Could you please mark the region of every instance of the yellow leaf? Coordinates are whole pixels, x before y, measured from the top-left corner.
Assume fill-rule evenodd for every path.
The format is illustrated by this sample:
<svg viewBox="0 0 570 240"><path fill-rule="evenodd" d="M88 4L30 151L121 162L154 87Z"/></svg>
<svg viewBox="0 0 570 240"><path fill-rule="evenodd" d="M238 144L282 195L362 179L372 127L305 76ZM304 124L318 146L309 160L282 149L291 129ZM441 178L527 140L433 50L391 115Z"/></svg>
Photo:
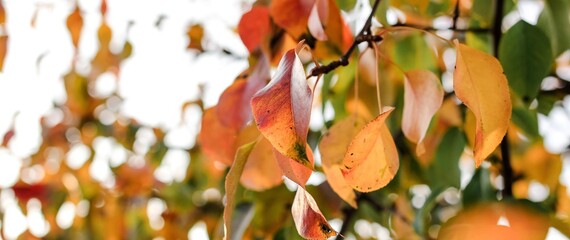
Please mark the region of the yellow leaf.
<svg viewBox="0 0 570 240"><path fill-rule="evenodd" d="M508 84L499 61L495 58L485 53L462 44L456 40L454 42L457 48L457 54L456 67L454 75L454 89L457 96L474 114L476 119L476 124L474 148L474 154L477 167L491 154L500 143L508 128L510 121L512 108L511 103Z"/></svg>
<svg viewBox="0 0 570 240"><path fill-rule="evenodd" d="M393 139L389 130L385 124L385 120L394 108L389 108L382 113L363 128L359 132L351 142L344 157L341 169L348 184L355 189L362 192L368 192L376 190L388 184L394 178L399 166L398 153Z"/></svg>
<svg viewBox="0 0 570 240"><path fill-rule="evenodd" d="M322 158L322 163L324 172L331 187L341 198L355 208L357 207L356 202L356 196L353 190L345 180L340 169L341 164L346 153L351 140L355 137L365 124L363 120L353 115L335 123L323 137L319 144L319 148Z"/></svg>

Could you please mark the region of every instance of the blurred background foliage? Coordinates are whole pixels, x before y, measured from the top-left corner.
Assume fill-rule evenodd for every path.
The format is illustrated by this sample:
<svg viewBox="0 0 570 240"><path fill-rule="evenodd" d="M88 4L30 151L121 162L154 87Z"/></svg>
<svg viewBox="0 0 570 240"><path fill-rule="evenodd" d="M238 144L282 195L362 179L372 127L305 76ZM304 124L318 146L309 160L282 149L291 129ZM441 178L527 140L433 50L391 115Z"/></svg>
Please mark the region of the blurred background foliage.
<svg viewBox="0 0 570 240"><path fill-rule="evenodd" d="M0 6L0 23L3 27L0 43L0 68L34 72L53 65L68 65L65 73L54 78L63 86L65 98L48 102L48 110L38 116L39 129L20 130L18 122L29 116L24 112L6 111L0 114L7 120L1 129L0 164L1 171L0 216L1 238L96 239L149 239L218 238L222 235L223 187L227 166L206 156L195 140L202 112L215 104L222 90L230 84L234 77L221 80L205 75L193 76L207 80L181 79L195 83L197 90L188 90L188 97L174 106L178 111L168 116L177 124L162 124L143 120L124 110L125 97L116 87L122 79L122 69L137 50L129 34L140 23L135 19L125 19L121 28L108 26L107 13L113 11L113 5L104 0L91 2L79 1L35 1L27 6L32 13L27 29L40 28L43 21L49 22L43 11L63 11L59 26L64 25L66 33L53 31L48 34L60 34L73 49L69 62L52 62L45 66L51 52L39 53L34 61L35 68L17 68L17 63L5 64L18 38L10 33L18 31L19 25L8 26L12 12L3 6L16 5L16 0L4 0ZM388 123L398 147L401 161L398 175L388 186L378 191L358 197L359 210L352 209L335 194L325 180L319 161L307 188L315 198L324 214L336 229L347 228L342 232L347 238L366 239L435 239L439 235L468 239L457 234L476 234L485 232L485 228L440 231L448 221L481 221L481 226L495 220L482 217L514 211L522 215L508 219L506 225L521 227L532 222L540 237L554 231L570 237L570 159L567 154L570 141L570 50L570 5L566 0L520 1L504 0L501 29L506 30L498 54L510 82L514 99L512 125L509 131L514 176L513 197L504 208L498 203L463 211L484 202L496 202L501 199L504 186L500 155L495 153L483 167L475 169L470 151L472 118L462 105L458 105L452 93L452 75L455 52L447 45L420 31L401 31L390 33L379 47L386 60L379 63L383 105L396 106L395 113ZM495 54L493 28L496 3L491 0L442 0L436 1L382 0L373 26L413 26L449 38L459 38L472 47ZM299 239L289 212L294 194L288 183L260 192L241 188L234 218L243 239ZM426 140L426 155L416 156L413 145L399 132L403 105L403 76L394 64L403 70L426 69L440 75L447 94L442 108L432 121ZM324 76L321 93L313 112L309 142L314 150L325 129L360 106L371 115L378 115L373 81L361 73L360 102L353 102L355 68L359 68L354 54L349 65ZM221 28L206 21L189 21L175 28L186 47L178 49L197 59L211 54L242 63L227 72L235 77L247 66L247 49L224 45L226 35L210 33L208 27ZM354 34L370 11L369 2L336 0ZM284 51L296 46L296 40L272 23L271 62L274 68ZM27 153L17 152L19 131L38 131L39 145ZM237 19L253 5L268 6L269 0L234 2ZM156 29L167 28L172 16L160 13L150 20ZM86 35L87 15L98 15L101 20L94 35ZM96 42L97 48L90 58L77 53L85 41ZM170 93L161 88L143 96L152 100L166 97ZM224 61L214 58L208 71L225 71ZM235 21L223 26L235 41L238 35ZM168 84L170 75L151 75L157 85ZM152 55L139 55L149 58L168 64L169 60ZM0 104L17 105L22 103L3 98ZM139 45L161 51L163 45ZM321 55L325 59L333 59L339 56L329 53ZM519 70L535 68L547 70L523 72ZM123 41L114 39L115 34L122 36ZM187 136L182 141L175 134ZM136 0L130 7L138 8ZM521 18L529 23L517 23Z"/></svg>

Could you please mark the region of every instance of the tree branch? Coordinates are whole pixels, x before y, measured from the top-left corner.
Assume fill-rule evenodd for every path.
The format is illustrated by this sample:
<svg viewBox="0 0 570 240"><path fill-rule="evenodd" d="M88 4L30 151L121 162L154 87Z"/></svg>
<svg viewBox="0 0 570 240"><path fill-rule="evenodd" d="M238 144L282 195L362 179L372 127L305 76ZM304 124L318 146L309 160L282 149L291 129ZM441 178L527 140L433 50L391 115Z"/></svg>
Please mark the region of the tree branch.
<svg viewBox="0 0 570 240"><path fill-rule="evenodd" d="M502 161L502 165L501 174L504 180L504 187L502 193L504 197L512 197L513 193L512 189L514 181L513 174L513 170L511 165L511 161L510 148L508 137L508 130L500 144ZM502 35L502 29L501 31L503 17L504 1L502 0L495 0L495 11L494 22L492 30L493 37L494 43L494 56L498 58L499 45Z"/></svg>
<svg viewBox="0 0 570 240"><path fill-rule="evenodd" d="M349 64L349 59L352 53L355 49L359 43L366 42L377 42L382 40L381 36L372 35L370 30L372 19L378 7L381 0L375 0L370 14L361 30L357 35L354 40L352 44L343 56L338 60L332 62L326 65L319 66L312 69L308 77L317 76L321 74L325 74L341 66L345 66Z"/></svg>

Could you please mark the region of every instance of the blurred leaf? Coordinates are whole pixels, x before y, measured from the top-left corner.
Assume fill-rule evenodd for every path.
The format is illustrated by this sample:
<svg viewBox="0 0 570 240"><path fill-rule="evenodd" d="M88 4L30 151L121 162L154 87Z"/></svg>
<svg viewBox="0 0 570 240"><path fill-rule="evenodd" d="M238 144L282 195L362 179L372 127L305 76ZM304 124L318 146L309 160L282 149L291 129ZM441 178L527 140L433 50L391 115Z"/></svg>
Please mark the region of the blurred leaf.
<svg viewBox="0 0 570 240"><path fill-rule="evenodd" d="M239 35L247 49L252 52L264 42L269 37L270 31L270 23L269 9L264 6L253 6L251 10L243 15L238 24L238 31Z"/></svg>
<svg viewBox="0 0 570 240"><path fill-rule="evenodd" d="M188 43L187 49L195 49L201 52L202 51L204 50L202 46L202 41L204 34L204 30L202 26L198 24L196 24L188 27L187 34L189 41L189 45Z"/></svg>
<svg viewBox="0 0 570 240"><path fill-rule="evenodd" d="M547 76L550 70L553 61L553 57L550 50L551 48L547 37L540 29L521 20L507 31L501 39L499 47L499 57L510 86L527 105L538 95L543 78Z"/></svg>
<svg viewBox="0 0 570 240"><path fill-rule="evenodd" d="M537 114L535 110L526 109L522 107L514 107L512 117L512 122L516 125L531 139L535 139L540 137L538 129L538 123Z"/></svg>
<svg viewBox="0 0 570 240"><path fill-rule="evenodd" d="M454 187L460 190L460 182L461 176L459 166L459 161L465 147L466 143L465 137L459 128L451 127L446 133L440 143L435 156L434 160L427 170L428 177L431 189L450 187Z"/></svg>
<svg viewBox="0 0 570 240"><path fill-rule="evenodd" d="M306 32L308 17L309 19L310 12L314 4L315 0L272 0L270 7L270 13L274 22L280 27L286 30L295 39L299 38L302 34Z"/></svg>
<svg viewBox="0 0 570 240"><path fill-rule="evenodd" d="M546 0L545 3L544 9L538 19L537 27L544 31L550 40L553 55L556 57L570 48L570 20L568 17L570 13L570 2L563 0Z"/></svg>
<svg viewBox="0 0 570 240"><path fill-rule="evenodd" d="M407 71L417 69L431 70L435 70L435 66L436 60L433 49L428 46L423 35L419 32L415 32L405 36L393 39L396 41L394 52L393 51L394 56L393 60L404 70Z"/></svg>
<svg viewBox="0 0 570 240"><path fill-rule="evenodd" d="M345 11L349 11L353 9L355 6L357 2L357 0L335 0L336 4L340 7L339 8Z"/></svg>
<svg viewBox="0 0 570 240"><path fill-rule="evenodd" d="M463 191L462 202L465 207L466 207L482 202L496 200L496 192L493 188L490 182L491 181L490 176L489 170L485 168L477 168L471 180L468 184Z"/></svg>
<svg viewBox="0 0 570 240"><path fill-rule="evenodd" d="M226 199L226 204L223 215L225 228L224 231L225 235L225 239L231 240L240 238L231 234L236 233L232 228L234 225L232 223L234 208L236 203L234 198L238 187L240 178L246 163L249 155L258 141L255 141L244 145L238 148L235 159L226 177L225 183Z"/></svg>
<svg viewBox="0 0 570 240"><path fill-rule="evenodd" d="M68 16L66 23L70 33L72 42L76 49L78 46L79 42L83 25L83 20L82 16L81 11L78 6L76 6L72 13Z"/></svg>

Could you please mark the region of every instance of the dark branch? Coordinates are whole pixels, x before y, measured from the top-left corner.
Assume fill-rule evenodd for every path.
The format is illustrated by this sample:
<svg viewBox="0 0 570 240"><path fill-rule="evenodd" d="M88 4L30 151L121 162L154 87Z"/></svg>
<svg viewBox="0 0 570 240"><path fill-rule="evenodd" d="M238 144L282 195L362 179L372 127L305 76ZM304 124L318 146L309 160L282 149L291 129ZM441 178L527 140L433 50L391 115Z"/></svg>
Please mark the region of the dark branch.
<svg viewBox="0 0 570 240"><path fill-rule="evenodd" d="M319 66L312 69L310 75L307 77L318 76L321 74L325 74L341 66L345 66L349 64L349 59L355 49L359 43L366 42L377 42L382 40L382 37L378 36L372 35L370 31L372 19L379 5L380 0L375 0L371 12L366 21L365 24L355 38L352 44L344 55L338 60L332 62L326 65Z"/></svg>
<svg viewBox="0 0 570 240"><path fill-rule="evenodd" d="M401 26L410 27L422 30L429 31L436 31L451 30L457 32L463 32L482 33L491 33L493 29L487 28L476 28L460 29L455 26L453 26L449 28L435 28L432 26L426 26L410 24L398 23L394 25L391 26L393 27L397 27Z"/></svg>
<svg viewBox="0 0 570 240"><path fill-rule="evenodd" d="M512 187L514 182L513 171L511 164L510 147L508 139L508 131L503 138L500 144L502 161L502 171L501 173L504 179L504 188L502 192L504 197L511 198L513 195ZM502 25L503 16L504 0L496 0L494 22L492 30L494 43L494 55L498 58L499 45L502 35L501 27Z"/></svg>

